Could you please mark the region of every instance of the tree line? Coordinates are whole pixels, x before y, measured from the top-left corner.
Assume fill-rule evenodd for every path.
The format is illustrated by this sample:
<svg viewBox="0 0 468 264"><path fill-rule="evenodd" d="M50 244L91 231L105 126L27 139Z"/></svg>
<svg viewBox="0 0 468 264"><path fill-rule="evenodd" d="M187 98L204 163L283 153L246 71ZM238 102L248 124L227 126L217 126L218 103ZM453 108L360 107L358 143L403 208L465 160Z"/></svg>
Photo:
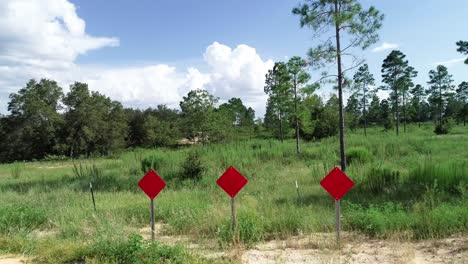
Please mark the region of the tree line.
<svg viewBox="0 0 468 264"><path fill-rule="evenodd" d="M32 79L16 93L11 93L8 105L9 115L0 117L0 162L66 157L86 157L94 155L108 155L127 147L150 147L171 146L196 142L215 142L253 137L259 127L255 122L255 112L251 107L247 108L239 98L233 98L217 107L218 99L204 90L194 90L189 92L180 103L180 110L171 109L164 105L159 105L155 108L140 109L124 108L122 104L88 88L87 84L77 82L71 85L68 93L64 94L62 88L54 80L42 79L38 81Z"/></svg>
<svg viewBox="0 0 468 264"><path fill-rule="evenodd" d="M352 79L345 80L345 87L351 94L344 109L344 116L346 126L352 131L362 127L364 135L367 135L367 125L376 125L381 126L386 130L395 128L397 136L402 125L405 133L407 124L411 122L420 125L424 122L432 121L435 125L435 132L442 134L448 132L450 120L466 125L468 113L468 82L463 82L456 86L446 67L441 64L428 73L428 81L426 85L414 84L413 80L419 73L410 66L405 54L398 50L394 50L383 61L381 72L383 85L378 88L375 84L375 79L367 64L362 64L357 70ZM299 138L309 139L320 138L337 134L339 127L339 98L334 95L325 103L313 92L320 87L319 83L309 84L310 76L307 72L308 62L300 57L293 57L287 62L277 62L266 76L265 92L269 95L264 122L264 127L272 131L273 135L282 141L285 136L290 137L294 134L296 138L297 152L300 153ZM388 91L390 97L382 99L377 96L377 91Z"/></svg>
<svg viewBox="0 0 468 264"><path fill-rule="evenodd" d="M300 153L300 139L312 140L339 134L341 165L342 170L346 170L345 151L345 124L350 131L362 127L365 136L369 125L383 126L385 130L394 129L398 136L401 125L405 133L407 123L435 122L435 133L447 133L452 120L466 125L468 110L468 81L455 85L446 67L441 65L430 71L427 84L414 84L413 80L418 74L400 50L394 50L384 59L381 70L383 86L375 87L375 79L364 60L357 56L359 49L363 50L378 41L378 32L385 16L372 6L367 9L363 8L358 0L311 0L300 4L291 11L300 18L300 26L312 29L314 38L318 44L307 52L307 60L296 56L285 62L276 62L266 75L264 90L268 97L264 119L255 118L254 109L246 107L239 98L232 98L228 102L218 105L219 99L204 90L198 89L189 92L180 103L180 110L171 109L164 105L144 110L125 108L121 104L97 92L90 91L86 83L73 83L67 95L54 80L32 80L16 93L11 94L8 105L9 115L0 117L0 162L39 159L49 156L61 156L74 157L96 155L107 155L126 147L150 147L169 146L192 142L207 143L256 137L284 139L296 138L296 152ZM314 92L325 84L331 84L338 90L326 102ZM457 41L457 51L468 56L468 41ZM323 70L317 82L311 83L310 70ZM343 92L346 88L351 94L345 107L343 101ZM377 97L378 90L388 91L389 97L384 99ZM336 74L329 72L330 66L336 67ZM350 71L356 71L352 78L348 77Z"/></svg>

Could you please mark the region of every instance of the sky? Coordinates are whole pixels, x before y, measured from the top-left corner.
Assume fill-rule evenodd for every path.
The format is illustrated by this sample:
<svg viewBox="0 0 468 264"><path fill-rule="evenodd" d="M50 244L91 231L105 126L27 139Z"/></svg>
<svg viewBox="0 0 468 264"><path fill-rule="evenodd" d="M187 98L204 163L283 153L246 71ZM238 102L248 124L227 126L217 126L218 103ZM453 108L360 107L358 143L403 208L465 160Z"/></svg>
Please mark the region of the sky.
<svg viewBox="0 0 468 264"><path fill-rule="evenodd" d="M0 0L0 113L7 114L8 95L18 91L30 79L48 78L56 80L67 93L70 84L76 81L88 83L91 90L98 91L130 107L144 108L164 104L177 109L181 98L193 89L202 88L219 97L221 103L237 96L248 106L254 108L258 117L263 117L267 97L263 91L265 75L276 61L283 61L293 56L306 56L307 50L318 43L311 30L299 27L299 18L291 13L291 9L301 2L296 0L239 0L235 1L203 0L112 0ZM364 7L373 5L385 15L379 42L364 51L359 51L358 55L365 58L379 85L381 81L381 63L392 49L398 49L405 53L409 62L419 73L414 82L426 85L429 71L439 64L447 66L457 85L464 80L468 80L468 65L463 64L464 56L456 51L455 41L468 39L466 14L468 0L422 0L418 1L398 0L361 0ZM334 91L326 87L317 92L325 97ZM318 72L311 71L313 81L320 77Z"/></svg>

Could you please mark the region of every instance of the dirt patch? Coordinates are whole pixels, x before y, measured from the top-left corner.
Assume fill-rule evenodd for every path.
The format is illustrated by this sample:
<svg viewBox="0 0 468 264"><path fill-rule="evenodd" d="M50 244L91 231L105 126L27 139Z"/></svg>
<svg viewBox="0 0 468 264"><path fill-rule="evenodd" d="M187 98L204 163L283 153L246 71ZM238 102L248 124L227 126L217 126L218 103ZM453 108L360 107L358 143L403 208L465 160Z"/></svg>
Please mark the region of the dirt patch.
<svg viewBox="0 0 468 264"><path fill-rule="evenodd" d="M468 263L468 236L462 235L444 239L419 241L411 241L407 239L390 239L386 240L370 239L362 235L347 233L343 233L340 247L336 246L334 234L326 233L317 233L308 235L291 237L285 240L274 240L257 244L253 249L244 249L240 247L233 247L229 249L220 249L215 240L199 240L184 235L174 236L164 234L168 227L163 224L156 224L156 240L169 245L182 245L191 251L207 258L218 259L235 259L245 264L310 263L377 263L381 264L392 263L412 263L416 264L429 263ZM151 228L144 228L139 230L144 238L151 239Z"/></svg>
<svg viewBox="0 0 468 264"><path fill-rule="evenodd" d="M242 256L241 263L254 263L258 264L283 263L377 263L381 264L388 263L468 263L468 239L466 236L449 238L448 239L417 242L393 240L385 240L367 239L361 236L349 236L344 238L341 247L337 248L335 244L334 246L332 235L326 240L324 235L314 235L310 237L293 237L287 240L279 241L272 241L256 246L254 249L246 251Z"/></svg>
<svg viewBox="0 0 468 264"><path fill-rule="evenodd" d="M0 256L0 264L21 264L26 263L27 259L23 257L13 256Z"/></svg>
<svg viewBox="0 0 468 264"><path fill-rule="evenodd" d="M71 167L71 165L52 165L48 166L38 166L35 168L42 169L53 169L64 168Z"/></svg>

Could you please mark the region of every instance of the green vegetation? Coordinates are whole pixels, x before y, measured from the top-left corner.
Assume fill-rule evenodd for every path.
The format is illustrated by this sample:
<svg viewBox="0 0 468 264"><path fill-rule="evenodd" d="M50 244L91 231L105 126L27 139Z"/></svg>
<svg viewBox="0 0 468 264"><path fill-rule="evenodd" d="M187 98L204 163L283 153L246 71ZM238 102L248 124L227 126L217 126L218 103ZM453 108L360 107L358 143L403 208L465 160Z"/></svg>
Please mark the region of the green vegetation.
<svg viewBox="0 0 468 264"><path fill-rule="evenodd" d="M301 155L297 156L295 140L291 139L282 143L270 140L249 140L223 144L197 145L189 148L148 150L134 149L112 157L89 160L33 162L24 164L21 177L15 179L9 174L14 164L0 165L0 248L3 253L23 253L37 256L42 262L92 260L99 262L120 263L137 259L148 262L162 257L169 263L207 262L178 246L171 248L158 243L150 244L133 235L149 225L148 199L136 184L143 175L142 163L152 162L158 172L169 184L156 199L156 221L167 224L163 231L164 235L185 235L200 243L211 241L223 248L233 243L251 246L260 241L316 232L332 232L334 228L334 210L332 198L319 186L319 181L340 161L336 137L330 137L317 142L303 142ZM468 132L464 126L455 126L450 134L438 137L433 134L431 124L423 124L420 129L417 125L408 125L408 133L398 137L377 127L369 127L367 138L360 131L348 134L348 174L357 184L343 199L343 229L382 238L396 236L413 239L446 237L454 233L468 233L468 155L467 151ZM232 164L250 180L237 198L238 228L234 233L230 225L229 197L215 183L216 179ZM179 177L188 162L203 166L197 181ZM98 211L94 212L87 183L97 170L100 178L93 183ZM301 202L297 203L295 184L296 179L301 187ZM83 170L86 181L74 174Z"/></svg>
<svg viewBox="0 0 468 264"><path fill-rule="evenodd" d="M217 245L221 248L236 246L250 247L263 240L334 230L333 200L319 185L320 180L337 164L357 183L342 202L343 230L383 238L395 236L408 239L440 238L468 231L468 131L465 125L468 112L468 84L464 81L456 88L446 66L440 65L429 73L428 88L412 82L417 73L401 51L393 49L383 62L381 72L384 86L375 87L376 81L364 59L359 58L360 52L378 41L384 15L372 6L365 8L356 0L309 0L301 3L291 11L300 18L300 26L312 29L316 46L307 51L307 61L296 55L287 62L275 62L265 77L264 91L268 96L264 118L254 120L255 112L236 97L219 104L219 98L202 89L191 90L180 102L180 111L161 105L143 110L128 108L104 95L90 90L87 84L77 82L71 85L68 94L52 79L31 80L17 92L9 95L8 115L0 117L0 163L11 163L0 165L0 253L21 253L33 256L39 263L201 263L212 262L178 245L172 246L144 240L142 236L149 224L148 199L137 186L139 179L150 169L155 169L169 185L156 200L156 219L162 227L161 235L183 236L195 243ZM229 199L215 184L216 179L232 164L249 179L249 183L236 199L239 228L231 229ZM319 97L314 91L330 83L338 91L327 98ZM318 81L311 84L309 70L327 70L336 65L336 74L323 72ZM468 54L468 43L459 40L457 52ZM342 95L349 88L354 88L345 108ZM95 191L96 211L93 206L89 191L90 183ZM388 99L377 96L378 89L391 91ZM301 187L301 198L296 193L296 181ZM353 81L346 76L354 70ZM396 127L396 136L388 131Z"/></svg>

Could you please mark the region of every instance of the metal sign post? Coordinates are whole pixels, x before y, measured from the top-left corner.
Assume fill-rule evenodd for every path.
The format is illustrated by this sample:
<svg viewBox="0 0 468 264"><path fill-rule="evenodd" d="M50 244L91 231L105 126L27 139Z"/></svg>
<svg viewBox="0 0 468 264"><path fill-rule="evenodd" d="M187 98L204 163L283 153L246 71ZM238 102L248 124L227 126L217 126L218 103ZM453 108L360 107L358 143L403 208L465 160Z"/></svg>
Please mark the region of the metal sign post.
<svg viewBox="0 0 468 264"><path fill-rule="evenodd" d="M319 184L335 199L335 207L336 237L337 243L339 246L340 236L340 199L354 186L354 182L342 171L336 166Z"/></svg>
<svg viewBox="0 0 468 264"><path fill-rule="evenodd" d="M337 244L339 244L340 238L340 200L335 200L335 220L336 228L335 226L336 232L336 238Z"/></svg>
<svg viewBox="0 0 468 264"><path fill-rule="evenodd" d="M155 225L154 208L154 199L151 199L150 202L151 218L151 236L153 242L155 239Z"/></svg>
<svg viewBox="0 0 468 264"><path fill-rule="evenodd" d="M233 196L231 199L231 214L232 226L232 230L235 230L237 226L236 218L235 203L235 199Z"/></svg>
<svg viewBox="0 0 468 264"><path fill-rule="evenodd" d="M166 187L166 183L164 181L155 171L151 169L138 183L139 187L143 190L150 199L151 224L151 237L154 242L155 238L155 220L154 203L154 199L160 192L162 190Z"/></svg>
<svg viewBox="0 0 468 264"><path fill-rule="evenodd" d="M224 172L216 182L231 198L230 202L231 206L231 214L232 230L236 230L237 226L236 212L235 207L235 197L240 190L247 184L248 180L233 167L231 166Z"/></svg>

